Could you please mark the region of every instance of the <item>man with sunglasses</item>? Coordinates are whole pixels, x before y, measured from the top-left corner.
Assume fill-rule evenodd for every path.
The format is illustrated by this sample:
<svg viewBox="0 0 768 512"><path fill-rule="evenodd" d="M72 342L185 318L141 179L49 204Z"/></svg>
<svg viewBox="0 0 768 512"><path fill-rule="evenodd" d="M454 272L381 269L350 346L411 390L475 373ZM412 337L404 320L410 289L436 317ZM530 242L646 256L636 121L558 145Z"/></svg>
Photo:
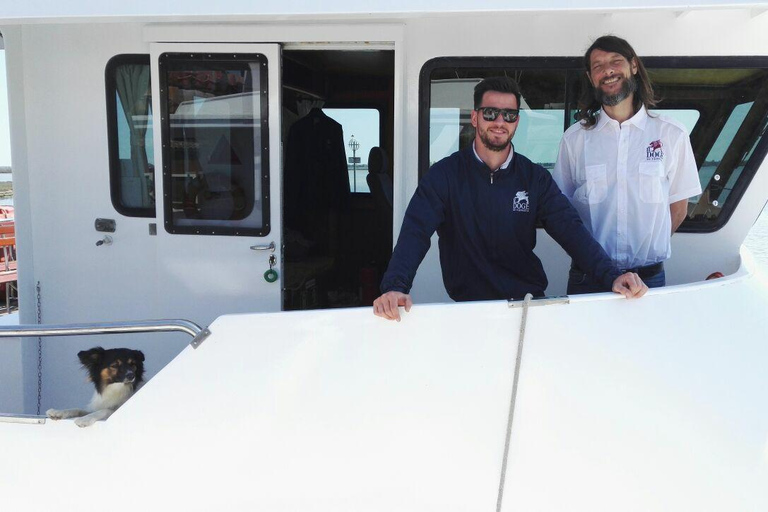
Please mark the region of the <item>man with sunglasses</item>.
<svg viewBox="0 0 768 512"><path fill-rule="evenodd" d="M400 235L381 285L382 295L374 301L374 314L392 320L400 320L398 305L409 311L412 303L409 293L417 269L429 248L431 235L437 230L443 279L448 295L455 301L494 300L524 297L528 293L543 297L548 282L541 263L534 253L537 221L541 221L549 234L577 261L608 288L629 298L642 296L648 288L636 274L620 272L586 230L577 213L544 168L515 152L511 142L519 121L520 92L516 82L506 77L486 78L475 87L471 123L476 132L473 144L436 163L421 181L406 211Z"/></svg>
<svg viewBox="0 0 768 512"><path fill-rule="evenodd" d="M586 226L619 268L637 272L650 288L665 286L664 260L671 256L670 238L687 215L687 199L701 193L696 164L686 129L677 121L647 112L656 103L653 87L643 64L627 41L615 36L604 36L596 39L584 55L587 83L577 116L580 121L569 128L564 134L553 176L565 195L570 199ZM569 275L568 294L605 291L604 284L593 279L578 262L573 261Z"/></svg>

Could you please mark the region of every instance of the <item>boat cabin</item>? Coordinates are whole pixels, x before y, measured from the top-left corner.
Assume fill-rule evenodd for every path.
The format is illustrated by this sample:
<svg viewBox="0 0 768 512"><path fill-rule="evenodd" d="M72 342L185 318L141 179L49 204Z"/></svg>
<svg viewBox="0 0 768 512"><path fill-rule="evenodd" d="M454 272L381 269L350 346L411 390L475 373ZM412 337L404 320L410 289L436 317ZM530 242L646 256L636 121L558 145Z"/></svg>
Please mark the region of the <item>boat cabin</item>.
<svg viewBox="0 0 768 512"><path fill-rule="evenodd" d="M293 342L318 327L331 345L334 335L385 342L384 323L368 323L361 313L339 308L368 308L375 297L411 195L432 164L471 143L472 88L485 77L503 75L515 78L522 90L521 119L513 140L515 151L552 170L562 134L573 122L586 75L581 55L595 37L612 33L629 40L647 67L660 100L654 112L677 119L689 131L704 193L689 200L687 217L673 239L673 256L667 263L667 294L647 320L681 335L671 313L677 306L691 337L707 337L699 327L719 315L746 332L757 318L739 305L741 297L763 297L741 245L768 199L768 8L740 1L722 7L699 1L696 6L668 7L662 2L592 2L582 9L565 2L442 2L439 8L425 1L361 4L339 1L309 6L296 3L192 1L176 6L140 1L129 5L96 7L82 1L60 6L16 5L0 12L0 31L8 82L18 270L20 324L60 324L182 318L207 326L222 315L240 314L256 323L262 316L271 328L242 327L238 343L271 341L289 331ZM149 381L189 344L184 335L164 333L100 338L82 337L0 340L0 412L38 414L56 405L86 403L92 391L77 368L76 352L94 345L127 346L145 351ZM618 321L633 315L602 296L589 298L578 316L553 317L551 328L580 340L579 322ZM570 262L564 251L540 228L536 250L549 278L548 296L563 296ZM411 293L417 304L450 302L442 284L435 237ZM469 320L476 305L429 316L433 322ZM428 353L411 354L401 347L401 356L429 362ZM704 281L714 271L727 276L718 283ZM429 321L412 341L429 337ZM238 353L222 344L228 362ZM235 316L222 325L240 325Z"/></svg>

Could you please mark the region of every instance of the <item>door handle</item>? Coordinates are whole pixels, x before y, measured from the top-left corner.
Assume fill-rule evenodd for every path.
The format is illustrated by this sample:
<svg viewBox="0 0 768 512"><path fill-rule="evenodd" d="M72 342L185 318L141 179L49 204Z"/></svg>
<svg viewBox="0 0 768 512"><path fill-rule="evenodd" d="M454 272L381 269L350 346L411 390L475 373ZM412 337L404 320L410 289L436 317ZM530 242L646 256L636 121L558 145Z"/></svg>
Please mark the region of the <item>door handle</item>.
<svg viewBox="0 0 768 512"><path fill-rule="evenodd" d="M274 252L276 247L274 241L268 244L260 245L256 245L250 246L251 251L252 250L259 251L267 251Z"/></svg>

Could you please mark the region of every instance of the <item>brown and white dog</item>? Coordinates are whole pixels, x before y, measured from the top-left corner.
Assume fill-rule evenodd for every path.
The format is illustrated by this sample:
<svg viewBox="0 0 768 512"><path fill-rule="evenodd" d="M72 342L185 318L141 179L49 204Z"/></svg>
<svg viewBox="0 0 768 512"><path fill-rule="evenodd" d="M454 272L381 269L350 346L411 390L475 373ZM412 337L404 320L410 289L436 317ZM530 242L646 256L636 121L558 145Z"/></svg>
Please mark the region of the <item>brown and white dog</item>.
<svg viewBox="0 0 768 512"><path fill-rule="evenodd" d="M89 350L79 352L78 356L82 366L89 373L89 380L93 382L96 389L92 399L86 410L80 409L67 409L63 410L49 409L46 413L48 417L54 420L76 418L75 424L81 427L87 427L100 420L105 420L116 410L131 397L143 380L144 368L144 354L140 351L123 348L107 349L96 347Z"/></svg>

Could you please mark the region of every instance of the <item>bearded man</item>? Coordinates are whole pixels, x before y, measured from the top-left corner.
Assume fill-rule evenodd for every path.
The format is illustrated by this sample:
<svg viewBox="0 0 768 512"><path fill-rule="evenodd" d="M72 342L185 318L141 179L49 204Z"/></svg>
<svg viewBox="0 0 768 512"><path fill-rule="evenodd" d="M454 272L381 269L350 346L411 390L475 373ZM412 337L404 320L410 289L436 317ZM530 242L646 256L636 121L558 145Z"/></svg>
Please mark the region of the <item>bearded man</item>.
<svg viewBox="0 0 768 512"><path fill-rule="evenodd" d="M534 253L537 222L599 283L628 298L642 296L648 289L636 274L620 272L597 242L592 238L568 200L560 191L546 170L515 151L511 143L519 121L520 92L516 82L505 77L483 79L475 88L471 123L476 132L473 144L436 163L421 181L407 209L398 241L381 284L382 295L374 301L374 314L392 320L400 320L398 305L409 311L412 303L409 293L417 269L429 248L431 235L437 230L443 279L448 295L456 301L522 298L528 293L542 297L548 282L541 263Z"/></svg>
<svg viewBox="0 0 768 512"><path fill-rule="evenodd" d="M671 256L671 237L687 215L687 199L701 193L697 167L686 129L678 121L648 112L656 103L652 84L642 62L627 41L615 36L604 36L597 39L585 52L586 86L577 117L581 121L569 127L562 139L553 177L563 192L571 201L589 231L605 250L619 269L637 273L649 287L662 287L667 282L663 262ZM573 260L568 281L568 294L605 291L605 285L591 278L587 270Z"/></svg>

